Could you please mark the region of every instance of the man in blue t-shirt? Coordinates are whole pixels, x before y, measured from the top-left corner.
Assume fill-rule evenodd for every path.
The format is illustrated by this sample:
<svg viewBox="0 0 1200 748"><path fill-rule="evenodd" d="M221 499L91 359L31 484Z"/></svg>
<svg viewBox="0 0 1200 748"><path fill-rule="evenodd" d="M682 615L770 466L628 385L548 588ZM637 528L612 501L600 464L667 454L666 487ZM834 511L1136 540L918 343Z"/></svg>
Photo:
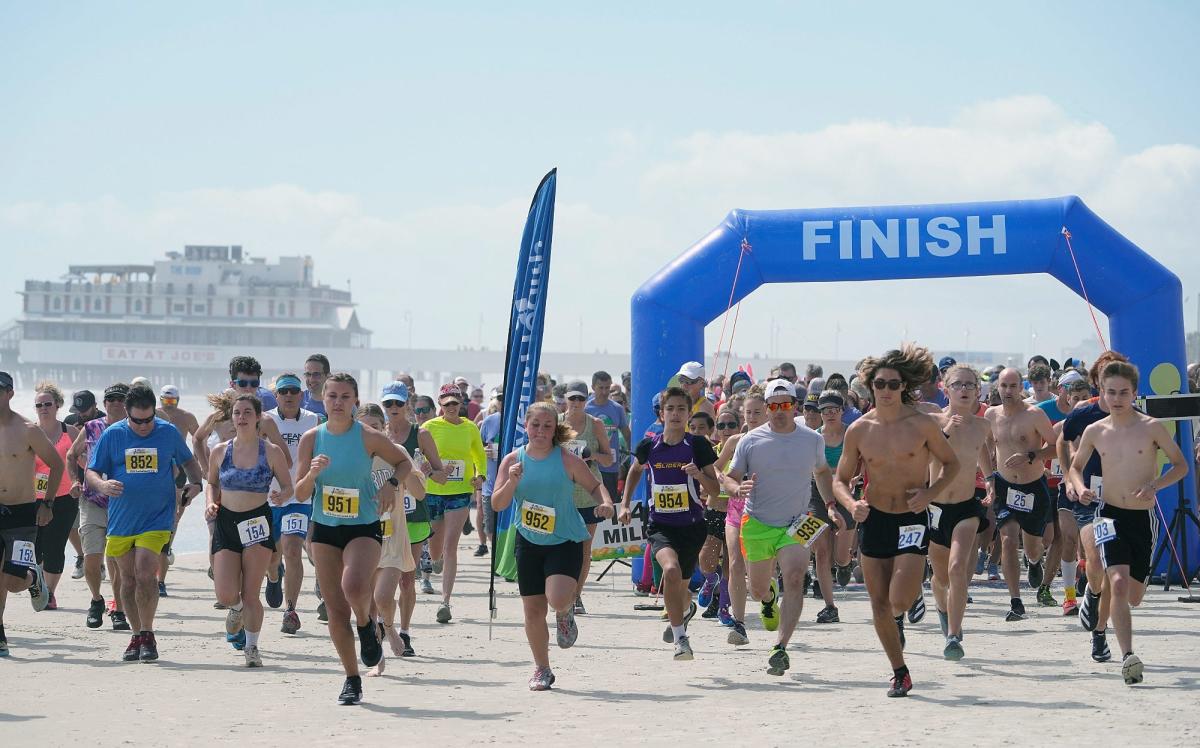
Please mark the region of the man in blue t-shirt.
<svg viewBox="0 0 1200 748"><path fill-rule="evenodd" d="M631 435L628 414L622 406L609 398L613 382L610 374L604 371L596 371L592 378L592 394L585 408L586 413L601 420L610 441L610 447L618 457L608 466L599 466L601 478L609 495L614 497L619 495L617 488L620 465L625 461L620 450L622 438L626 447L625 457L631 444Z"/></svg>
<svg viewBox="0 0 1200 748"><path fill-rule="evenodd" d="M302 395L301 408L317 414L323 417L326 416L325 407L323 401L323 387L330 374L330 362L325 355L318 353L311 355L305 360L303 373L306 388ZM268 409L264 405L264 410Z"/></svg>
<svg viewBox="0 0 1200 748"><path fill-rule="evenodd" d="M179 431L169 421L155 417L156 397L149 387L139 385L131 388L126 398L127 419L114 424L104 431L92 452L86 475L88 487L109 498L106 555L114 558L121 572L122 600L134 633L123 657L125 661L152 661L158 658L153 622L158 602L157 574L160 554L170 538L173 525L176 499L173 466L181 465L189 482L182 488L184 504L201 491L201 470Z"/></svg>

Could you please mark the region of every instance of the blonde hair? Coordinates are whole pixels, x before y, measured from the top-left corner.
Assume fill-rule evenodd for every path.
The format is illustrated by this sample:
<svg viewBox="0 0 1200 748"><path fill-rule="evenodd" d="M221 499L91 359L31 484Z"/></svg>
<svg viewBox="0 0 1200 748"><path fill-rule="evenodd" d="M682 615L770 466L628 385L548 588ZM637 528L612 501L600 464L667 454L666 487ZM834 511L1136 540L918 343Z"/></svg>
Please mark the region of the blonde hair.
<svg viewBox="0 0 1200 748"><path fill-rule="evenodd" d="M554 404L543 401L539 401L531 404L527 409L525 415L525 420L527 424L536 412L541 412L553 417L557 425L552 438L552 444L558 445L571 440L576 436L576 432L565 423L559 421L559 412Z"/></svg>
<svg viewBox="0 0 1200 748"><path fill-rule="evenodd" d="M64 396L60 388L54 383L50 381L43 381L36 384L35 391L38 394L49 394L52 398L56 406L60 409L64 404Z"/></svg>
<svg viewBox="0 0 1200 748"><path fill-rule="evenodd" d="M232 419L232 408L238 394L236 390L228 389L220 393L207 395L207 401L216 413L220 414L219 421L226 421Z"/></svg>

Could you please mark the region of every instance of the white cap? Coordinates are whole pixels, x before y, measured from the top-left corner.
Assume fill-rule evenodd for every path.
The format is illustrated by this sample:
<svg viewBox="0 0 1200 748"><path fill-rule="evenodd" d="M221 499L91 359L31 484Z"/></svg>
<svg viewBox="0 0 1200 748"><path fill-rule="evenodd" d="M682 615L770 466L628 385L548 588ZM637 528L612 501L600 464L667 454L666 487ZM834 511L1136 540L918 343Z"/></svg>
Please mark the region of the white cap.
<svg viewBox="0 0 1200 748"><path fill-rule="evenodd" d="M1083 377L1077 370L1070 370L1061 376L1058 382L1058 386L1062 387L1066 387L1076 382L1084 381Z"/></svg>
<svg viewBox="0 0 1200 748"><path fill-rule="evenodd" d="M681 376L693 380L705 380L705 370L703 364L699 362L692 361L683 364L677 373L677 376Z"/></svg>
<svg viewBox="0 0 1200 748"><path fill-rule="evenodd" d="M168 398L179 399L180 395L178 389L175 385L169 384L163 386L160 391L159 396L162 398Z"/></svg>
<svg viewBox="0 0 1200 748"><path fill-rule="evenodd" d="M790 382L783 379L776 379L769 382L766 386L764 394L764 399L768 399L775 396L786 395L794 399L796 396L795 386Z"/></svg>
<svg viewBox="0 0 1200 748"><path fill-rule="evenodd" d="M137 385L141 385L150 386L150 380L145 377L140 376L133 378L130 382L130 386Z"/></svg>

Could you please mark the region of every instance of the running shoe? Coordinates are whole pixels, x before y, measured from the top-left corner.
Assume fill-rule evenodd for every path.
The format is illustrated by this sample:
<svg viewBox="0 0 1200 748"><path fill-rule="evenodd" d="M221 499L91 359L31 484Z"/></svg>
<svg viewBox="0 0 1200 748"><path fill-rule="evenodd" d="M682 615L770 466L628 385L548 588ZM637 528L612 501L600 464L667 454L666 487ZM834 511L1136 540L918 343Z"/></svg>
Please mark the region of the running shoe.
<svg viewBox="0 0 1200 748"><path fill-rule="evenodd" d="M707 608L715 596L719 577L715 572L713 574L706 576L702 585L699 590L697 601L699 606Z"/></svg>
<svg viewBox="0 0 1200 748"><path fill-rule="evenodd" d="M923 595L923 590L921 590L916 600L908 610L907 615L909 623L914 624L918 623L923 619L926 614L927 610Z"/></svg>
<svg viewBox="0 0 1200 748"><path fill-rule="evenodd" d="M895 616L895 623L897 627L902 651L906 648L906 639L904 625L904 615Z"/></svg>
<svg viewBox="0 0 1200 748"><path fill-rule="evenodd" d="M719 606L717 617L719 624L726 627L731 627L734 621L728 606Z"/></svg>
<svg viewBox="0 0 1200 748"><path fill-rule="evenodd" d="M948 616L947 612L940 610L936 610L939 620L939 625L943 636L948 636Z"/></svg>
<svg viewBox="0 0 1200 748"><path fill-rule="evenodd" d="M1058 605L1057 601L1053 598L1049 585L1043 585L1038 588L1037 596L1037 600L1040 605L1044 607L1053 607Z"/></svg>
<svg viewBox="0 0 1200 748"><path fill-rule="evenodd" d="M822 599L822 592L820 584L819 579L814 579L811 585L812 597L814 600L818 600Z"/></svg>
<svg viewBox="0 0 1200 748"><path fill-rule="evenodd" d="M953 636L949 636L946 640L943 655L946 660L957 661L962 659L965 654L959 637Z"/></svg>
<svg viewBox="0 0 1200 748"><path fill-rule="evenodd" d="M1093 632L1098 624L1098 613L1100 600L1100 596L1091 592L1090 588L1084 587L1084 593L1082 602L1078 605L1078 613L1081 626L1086 630Z"/></svg>
<svg viewBox="0 0 1200 748"><path fill-rule="evenodd" d="M861 564L857 563L854 563L853 574L853 580L857 583L862 584L864 580Z"/></svg>
<svg viewBox="0 0 1200 748"><path fill-rule="evenodd" d="M294 610L289 610L284 613L280 632L294 636L301 627L301 622L297 612Z"/></svg>
<svg viewBox="0 0 1200 748"><path fill-rule="evenodd" d="M650 593L648 588L638 585L636 585L633 590L634 596L641 597L648 597Z"/></svg>
<svg viewBox="0 0 1200 748"><path fill-rule="evenodd" d="M732 623L730 631L727 638L727 643L739 646L747 645L749 641L744 623L735 619Z"/></svg>
<svg viewBox="0 0 1200 748"><path fill-rule="evenodd" d="M1100 663L1110 661L1112 656L1106 638L1106 633L1103 631L1092 631L1092 651L1091 655L1093 660Z"/></svg>
<svg viewBox="0 0 1200 748"><path fill-rule="evenodd" d="M1143 673L1144 667L1142 662L1136 654L1131 652L1124 655L1122 663L1122 675L1126 685L1133 685L1143 682Z"/></svg>
<svg viewBox="0 0 1200 748"><path fill-rule="evenodd" d="M975 575L980 575L984 573L987 562L988 554L987 549L981 549L979 552L977 562L975 569Z"/></svg>
<svg viewBox="0 0 1200 748"><path fill-rule="evenodd" d="M549 691L556 680L554 675L549 667L537 667L529 681L528 686L531 691Z"/></svg>
<svg viewBox="0 0 1200 748"><path fill-rule="evenodd" d="M556 631L557 643L560 648L565 649L570 648L576 642L578 635L578 629L574 617L574 613L573 609L569 609L565 615L560 615L556 616Z"/></svg>
<svg viewBox="0 0 1200 748"><path fill-rule="evenodd" d="M383 655L382 646L379 639L377 626L373 621L364 626L356 626L358 632L360 655L361 662L367 667L373 667L379 662Z"/></svg>
<svg viewBox="0 0 1200 748"><path fill-rule="evenodd" d="M430 578L426 576L423 576L420 581L421 581L421 592L424 594L435 594L435 591L432 585Z"/></svg>
<svg viewBox="0 0 1200 748"><path fill-rule="evenodd" d="M110 613L111 627L113 631L128 631L132 629L123 611L114 610L114 611Z"/></svg>
<svg viewBox="0 0 1200 748"><path fill-rule="evenodd" d="M902 677L893 676L891 680L891 685L887 693L887 697L906 697L912 688L912 681L909 673L906 670Z"/></svg>
<svg viewBox="0 0 1200 748"><path fill-rule="evenodd" d="M819 611L816 617L816 623L836 623L840 622L838 607L830 605Z"/></svg>
<svg viewBox="0 0 1200 748"><path fill-rule="evenodd" d="M175 555L173 550L167 551L167 559L168 567L174 566L175 561Z"/></svg>
<svg viewBox="0 0 1200 748"><path fill-rule="evenodd" d="M1076 599L1065 599L1062 604L1063 616L1069 616L1076 615L1078 611L1079 606Z"/></svg>
<svg viewBox="0 0 1200 748"><path fill-rule="evenodd" d="M163 598L168 597L168 593L164 581L160 580L158 583L158 597Z"/></svg>
<svg viewBox="0 0 1200 748"><path fill-rule="evenodd" d="M444 559L439 559L431 562L431 569L432 573L441 575L444 567Z"/></svg>
<svg viewBox="0 0 1200 748"><path fill-rule="evenodd" d="M76 580L83 578L85 574L84 569L84 558L81 556L77 556L75 562L74 568L71 574L71 578Z"/></svg>
<svg viewBox="0 0 1200 748"><path fill-rule="evenodd" d="M844 588L851 582L853 573L853 564L847 564L843 566L837 564L835 573L836 577L836 581L838 585Z"/></svg>
<svg viewBox="0 0 1200 748"><path fill-rule="evenodd" d="M761 610L760 614L764 628L768 631L775 631L778 627L779 620L778 611L778 587L776 581L772 579L771 586L771 595L768 601L761 602Z"/></svg>
<svg viewBox="0 0 1200 748"><path fill-rule="evenodd" d="M265 590L264 599L270 607L276 609L282 606L283 600L283 582L284 568L282 563L280 563L277 570L277 580L273 582L268 579L265 586Z"/></svg>
<svg viewBox="0 0 1200 748"><path fill-rule="evenodd" d="M350 676L345 679L344 685L338 698L339 705L356 705L360 703L362 698L362 685L360 676Z"/></svg>
<svg viewBox="0 0 1200 748"><path fill-rule="evenodd" d="M235 650L240 651L245 648L247 640L244 628L234 635L226 634L226 640Z"/></svg>
<svg viewBox="0 0 1200 748"><path fill-rule="evenodd" d="M49 600L45 609L48 610L57 610L58 608L56 598L52 591L49 596Z"/></svg>
<svg viewBox="0 0 1200 748"><path fill-rule="evenodd" d="M244 650L245 664L246 668L260 668L263 666L261 656L257 646L249 646Z"/></svg>
<svg viewBox="0 0 1200 748"><path fill-rule="evenodd" d="M1000 580L1000 575L998 567L996 563L988 563L988 581L996 581Z"/></svg>
<svg viewBox="0 0 1200 748"><path fill-rule="evenodd" d="M446 602L442 602L439 606L436 613L436 619L438 623L446 624L452 620L452 615L450 605Z"/></svg>
<svg viewBox="0 0 1200 748"><path fill-rule="evenodd" d="M326 605L322 600L317 607L317 618L319 622L328 623L328 615Z"/></svg>
<svg viewBox="0 0 1200 748"><path fill-rule="evenodd" d="M790 658L787 652L783 646L776 644L769 655L767 674L778 676L782 676L786 670L790 669Z"/></svg>
<svg viewBox="0 0 1200 748"><path fill-rule="evenodd" d="M234 635L243 629L243 611L240 609L228 608L225 626L226 634Z"/></svg>
<svg viewBox="0 0 1200 748"><path fill-rule="evenodd" d="M122 659L126 662L131 662L138 661L140 652L141 642L141 634L134 634L131 638L130 642L123 654Z"/></svg>
<svg viewBox="0 0 1200 748"><path fill-rule="evenodd" d="M211 565L210 565L207 570L207 575L210 580L214 579L213 569Z"/></svg>
<svg viewBox="0 0 1200 748"><path fill-rule="evenodd" d="M469 536L475 529L469 517L464 524L462 532L463 536Z"/></svg>
<svg viewBox="0 0 1200 748"><path fill-rule="evenodd" d="M1012 601L1010 609L1006 614L1005 619L1008 622L1014 622L1024 620L1026 617L1026 611L1022 601L1019 598Z"/></svg>
<svg viewBox="0 0 1200 748"><path fill-rule="evenodd" d="M1044 579L1044 569L1042 561L1040 560L1035 563L1028 563L1027 576L1027 581L1031 589L1037 589L1041 587Z"/></svg>
<svg viewBox="0 0 1200 748"><path fill-rule="evenodd" d="M474 552L474 557L485 557L488 553L488 547L484 544L479 544Z"/></svg>
<svg viewBox="0 0 1200 748"><path fill-rule="evenodd" d="M216 610L225 610L227 609L225 605L218 601L213 602L213 608Z"/></svg>
<svg viewBox="0 0 1200 748"><path fill-rule="evenodd" d="M574 611L575 615L586 615L587 611L582 600L580 596L577 596L574 605Z"/></svg>
<svg viewBox="0 0 1200 748"><path fill-rule="evenodd" d="M116 603L114 599L108 601L107 606L107 612L111 615L116 609Z"/></svg>
<svg viewBox="0 0 1200 748"><path fill-rule="evenodd" d="M101 597L100 599L90 601L85 623L87 627L92 629L99 628L102 624L106 609L106 605L105 600Z"/></svg>
<svg viewBox="0 0 1200 748"><path fill-rule="evenodd" d="M702 618L709 619L717 618L720 607L720 596L714 594L711 597L707 605L701 615Z"/></svg>
<svg viewBox="0 0 1200 748"><path fill-rule="evenodd" d="M140 642L138 658L141 662L152 662L158 660L159 655L155 636L153 632L143 632L140 638Z"/></svg>
<svg viewBox="0 0 1200 748"><path fill-rule="evenodd" d="M35 564L28 568L33 574L34 578L28 587L31 599L31 603L35 612L39 612L46 609L50 598L50 593L49 588L46 582L43 570L41 564Z"/></svg>
<svg viewBox="0 0 1200 748"><path fill-rule="evenodd" d="M677 661L690 661L694 659L693 651L690 645L689 639L686 635L679 638L674 644L674 653L673 658Z"/></svg>
<svg viewBox="0 0 1200 748"><path fill-rule="evenodd" d="M698 609L696 603L692 602L685 613L683 624L685 634L691 619L695 616ZM673 629L669 623L664 630L663 639L664 643L672 643L674 639ZM666 617L666 612L664 609L664 617Z"/></svg>
<svg viewBox="0 0 1200 748"><path fill-rule="evenodd" d="M400 632L399 636L403 643L403 647L400 656L403 657L414 657L416 654L412 646L410 633Z"/></svg>

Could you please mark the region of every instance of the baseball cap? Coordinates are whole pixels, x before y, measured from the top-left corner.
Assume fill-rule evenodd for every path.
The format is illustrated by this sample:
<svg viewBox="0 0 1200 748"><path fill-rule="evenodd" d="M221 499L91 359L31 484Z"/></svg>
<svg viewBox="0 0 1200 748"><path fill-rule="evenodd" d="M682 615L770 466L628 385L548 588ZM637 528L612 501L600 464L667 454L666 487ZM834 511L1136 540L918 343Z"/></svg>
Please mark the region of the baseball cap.
<svg viewBox="0 0 1200 748"><path fill-rule="evenodd" d="M814 377L809 383L808 388L809 392L818 393L818 394L825 389L826 379L823 377Z"/></svg>
<svg viewBox="0 0 1200 748"><path fill-rule="evenodd" d="M405 404L409 398L409 393L407 385L402 382L396 381L390 383L383 388L380 398L381 403L397 400Z"/></svg>
<svg viewBox="0 0 1200 748"><path fill-rule="evenodd" d="M180 396L178 388L174 385L169 384L162 387L159 394L160 398L165 398L178 400Z"/></svg>
<svg viewBox="0 0 1200 748"><path fill-rule="evenodd" d="M1076 370L1070 369L1059 378L1058 385L1060 387L1068 387L1077 382L1085 382L1084 377Z"/></svg>
<svg viewBox="0 0 1200 748"><path fill-rule="evenodd" d="M567 382L565 393L568 397L572 394L578 394L582 395L586 398L588 395L588 387L586 383L580 380L574 380L568 383Z"/></svg>
<svg viewBox="0 0 1200 748"><path fill-rule="evenodd" d="M88 411L96 405L96 399L94 394L89 390L81 390L74 394L71 410L78 413Z"/></svg>
<svg viewBox="0 0 1200 748"><path fill-rule="evenodd" d="M705 372L703 364L699 362L692 361L683 364L675 376L681 376L693 380L701 380L705 379Z"/></svg>
<svg viewBox="0 0 1200 748"><path fill-rule="evenodd" d="M458 377L454 379L454 384L459 385L470 385L470 382L464 377Z"/></svg>
<svg viewBox="0 0 1200 748"><path fill-rule="evenodd" d="M123 383L116 383L106 388L104 392L104 396L106 399L111 396L116 395L123 397L127 396L130 390L130 386Z"/></svg>
<svg viewBox="0 0 1200 748"><path fill-rule="evenodd" d="M462 392L456 383L449 383L441 386L438 397L440 403L441 398L451 397L460 402L462 398Z"/></svg>
<svg viewBox="0 0 1200 748"><path fill-rule="evenodd" d="M148 387L152 384L149 379L143 376L139 376L132 379L130 383L131 386L143 385Z"/></svg>
<svg viewBox="0 0 1200 748"><path fill-rule="evenodd" d="M738 370L731 374L728 381L728 387L731 392L735 394L746 390L753 384L751 377L744 371Z"/></svg>
<svg viewBox="0 0 1200 748"><path fill-rule="evenodd" d="M504 389L503 384L494 388L491 393L491 398L503 398L504 394Z"/></svg>
<svg viewBox="0 0 1200 748"><path fill-rule="evenodd" d="M0 371L0 388L7 389L13 389L14 383L13 376L9 373L4 371Z"/></svg>
<svg viewBox="0 0 1200 748"><path fill-rule="evenodd" d="M945 356L938 361L938 368L939 372L943 372L950 367L957 364L957 360L950 356Z"/></svg>
<svg viewBox="0 0 1200 748"><path fill-rule="evenodd" d="M782 379L775 379L768 383L765 389L764 395L764 399L768 399L775 396L786 395L794 399L796 397L796 393L794 385L786 380Z"/></svg>
<svg viewBox="0 0 1200 748"><path fill-rule="evenodd" d="M819 410L819 406L818 401L819 397L817 393L814 392L807 395L804 401L803 407L807 410L811 410L815 411Z"/></svg>
<svg viewBox="0 0 1200 748"><path fill-rule="evenodd" d="M839 392L830 390L821 393L818 397L818 408L823 408L829 406L833 406L841 408L845 408L845 401Z"/></svg>
<svg viewBox="0 0 1200 748"><path fill-rule="evenodd" d="M661 406L661 393L656 393L652 399L652 406L655 410L659 410Z"/></svg>

